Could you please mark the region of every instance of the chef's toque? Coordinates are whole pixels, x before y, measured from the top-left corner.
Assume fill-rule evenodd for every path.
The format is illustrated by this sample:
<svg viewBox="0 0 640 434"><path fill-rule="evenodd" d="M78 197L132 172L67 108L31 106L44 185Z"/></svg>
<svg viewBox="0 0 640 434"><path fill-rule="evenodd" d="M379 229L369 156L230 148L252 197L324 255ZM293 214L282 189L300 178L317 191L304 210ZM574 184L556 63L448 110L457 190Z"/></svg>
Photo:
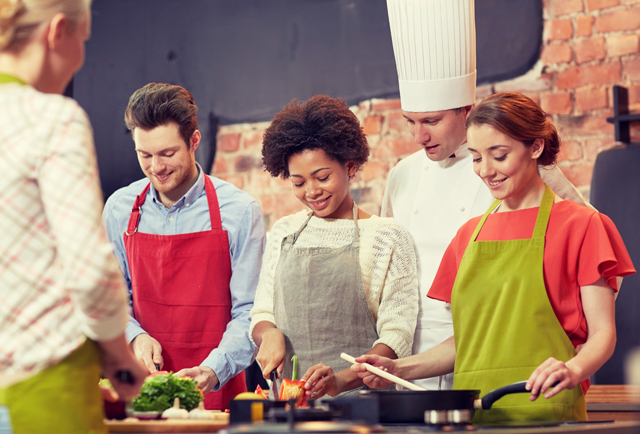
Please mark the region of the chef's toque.
<svg viewBox="0 0 640 434"><path fill-rule="evenodd" d="M388 11L394 52L398 75L402 110L413 112L424 112L437 111L462 107L474 104L476 83L476 50L474 0L387 0Z"/></svg>

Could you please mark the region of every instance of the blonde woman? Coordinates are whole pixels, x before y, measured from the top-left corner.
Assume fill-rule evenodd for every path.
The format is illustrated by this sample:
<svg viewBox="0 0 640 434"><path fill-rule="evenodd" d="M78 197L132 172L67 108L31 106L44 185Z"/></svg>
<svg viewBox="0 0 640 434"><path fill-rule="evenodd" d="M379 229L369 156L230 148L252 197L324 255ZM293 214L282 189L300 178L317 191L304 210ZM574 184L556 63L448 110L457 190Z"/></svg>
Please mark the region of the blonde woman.
<svg viewBox="0 0 640 434"><path fill-rule="evenodd" d="M129 351L123 334L127 319L126 291L101 222L102 202L91 129L86 115L76 102L60 95L84 60L84 44L90 33L90 0L0 0L0 173L0 300L0 412L0 432L25 433L55 432L66 433L104 433L101 394L97 384L101 372L111 379L117 392L125 399L137 394L146 372ZM131 374L127 382L119 381L117 373L127 371Z"/></svg>

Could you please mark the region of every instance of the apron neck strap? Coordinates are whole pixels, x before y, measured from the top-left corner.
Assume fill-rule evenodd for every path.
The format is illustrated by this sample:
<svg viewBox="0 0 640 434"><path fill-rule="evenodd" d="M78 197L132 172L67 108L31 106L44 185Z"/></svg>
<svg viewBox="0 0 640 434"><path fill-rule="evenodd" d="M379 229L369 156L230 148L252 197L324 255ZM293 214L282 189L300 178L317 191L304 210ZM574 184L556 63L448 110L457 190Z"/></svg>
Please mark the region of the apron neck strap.
<svg viewBox="0 0 640 434"><path fill-rule="evenodd" d="M475 229L472 236L470 240L470 242L474 242L476 239L487 218L500 203L501 205L502 201L500 200L495 200L493 203L485 213L482 217Z"/></svg>
<svg viewBox="0 0 640 434"><path fill-rule="evenodd" d="M208 176L204 174L205 191L208 202L211 226L211 230L222 230L220 211L216 192L212 182ZM151 183L148 183L141 193L135 198L126 233L129 236L133 235L137 231L142 212L141 208L146 199L146 196L150 188Z"/></svg>
<svg viewBox="0 0 640 434"><path fill-rule="evenodd" d="M211 225L212 230L222 230L221 219L219 204L216 191L214 186L210 178L204 173L205 186L205 190L208 203Z"/></svg>
<svg viewBox="0 0 640 434"><path fill-rule="evenodd" d="M293 245L297 240L302 231L305 229L308 223L315 214L315 213L312 212L301 226L294 234L288 236L291 237L291 245Z"/></svg>
<svg viewBox="0 0 640 434"><path fill-rule="evenodd" d="M554 202L555 196L554 192L545 184L545 189L539 210L532 238L540 238L544 239L548 223L551 210Z"/></svg>
<svg viewBox="0 0 640 434"><path fill-rule="evenodd" d="M354 237L356 242L359 243L359 237L358 218L358 214L359 214L357 205L354 200L353 203L353 216L355 227L355 233Z"/></svg>
<svg viewBox="0 0 640 434"><path fill-rule="evenodd" d="M316 214L312 212L309 216L297 231L293 234L288 237L292 237L291 244L294 244L297 240L302 231L306 228L310 219ZM355 242L358 243L359 241L358 217L358 211L357 204L353 200L353 217L355 225Z"/></svg>
<svg viewBox="0 0 640 434"><path fill-rule="evenodd" d="M23 80L19 78L9 74L4 73L0 73L0 84L7 83L18 83L24 85L28 84Z"/></svg>
<svg viewBox="0 0 640 434"><path fill-rule="evenodd" d="M546 184L545 189L537 217L533 233L532 238L544 238L545 236L551 210L554 202L555 194ZM482 217L477 226L470 240L470 243L476 241L477 237L487 218L502 201L497 199L489 208Z"/></svg>
<svg viewBox="0 0 640 434"><path fill-rule="evenodd" d="M130 236L137 232L139 223L142 213L141 206L145 203L146 195L150 188L151 183L148 183L141 193L137 196L134 202L128 225L127 231L124 233L128 236Z"/></svg>

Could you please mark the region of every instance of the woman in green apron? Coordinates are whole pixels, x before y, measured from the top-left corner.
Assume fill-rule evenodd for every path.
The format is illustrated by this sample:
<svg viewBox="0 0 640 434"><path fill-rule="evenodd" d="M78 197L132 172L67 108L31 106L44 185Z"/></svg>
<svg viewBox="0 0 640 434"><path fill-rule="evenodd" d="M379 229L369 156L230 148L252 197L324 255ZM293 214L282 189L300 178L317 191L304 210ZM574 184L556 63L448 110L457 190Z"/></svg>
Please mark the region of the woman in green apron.
<svg viewBox="0 0 640 434"><path fill-rule="evenodd" d="M101 372L111 380L123 398L136 395L146 373L129 350L123 334L127 319L126 291L101 222L102 199L97 172L91 129L86 115L76 102L60 95L84 59L84 43L90 32L90 0L0 0L0 173L0 249L2 256L0 271L0 410L0 433L104 433L102 402L98 381ZM130 371L132 382L121 383L116 375L118 371Z"/></svg>
<svg viewBox="0 0 640 434"><path fill-rule="evenodd" d="M304 103L291 103L275 117L265 134L263 150L264 164L271 175L291 180L294 195L304 205L305 210L283 218L274 224L269 235L252 313L251 334L259 349L257 357L266 379L272 370L277 369L280 378L291 378L291 357L297 355L309 397L318 398L328 393L332 396L354 390L363 384L348 368L350 364L339 357L342 352L358 355L368 353L394 358L411 354L413 335L417 319L418 293L415 257L410 237L393 219L373 216L357 206L350 192L350 180L367 161L369 150L360 122L344 101L318 95Z"/></svg>
<svg viewBox="0 0 640 434"><path fill-rule="evenodd" d="M556 129L537 105L524 95L506 92L490 96L472 110L467 121L468 145L474 159L474 169L497 199L484 216L475 218L463 225L447 249L428 296L451 303L455 337L430 351L397 362L364 357L357 360L372 362L404 378L423 378L454 370L454 389L479 389L483 394L510 383L527 380L528 394L510 395L498 401L491 410L475 412L474 422L514 420L586 420L585 394L589 386L589 378L610 358L615 346L614 300L622 277L636 272L617 230L609 218L574 202L560 200L541 180L537 166L554 164L560 144ZM366 384L380 388L389 384L362 372Z"/></svg>

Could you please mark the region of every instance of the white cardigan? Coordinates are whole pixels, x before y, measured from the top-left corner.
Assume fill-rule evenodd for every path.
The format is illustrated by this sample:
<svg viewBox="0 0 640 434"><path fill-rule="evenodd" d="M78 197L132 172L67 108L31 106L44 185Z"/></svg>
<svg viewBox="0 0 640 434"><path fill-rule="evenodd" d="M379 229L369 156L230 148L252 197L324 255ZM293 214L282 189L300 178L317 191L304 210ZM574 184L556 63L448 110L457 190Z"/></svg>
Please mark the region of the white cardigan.
<svg viewBox="0 0 640 434"><path fill-rule="evenodd" d="M399 358L409 356L411 352L418 311L418 285L416 269L416 259L412 243L406 231L392 219L373 216L358 220L360 239L360 252L359 257L364 290L368 306L375 320L379 339L373 344L382 343L390 347ZM254 305L251 311L250 337L254 327L258 322L265 321L275 323L273 312L275 271L279 260L282 240L288 235L297 231L308 216L307 211L302 211L281 219L276 223L269 234ZM296 242L295 246L310 247L338 248L351 243L354 237L354 223L352 219L327 219L312 217Z"/></svg>

